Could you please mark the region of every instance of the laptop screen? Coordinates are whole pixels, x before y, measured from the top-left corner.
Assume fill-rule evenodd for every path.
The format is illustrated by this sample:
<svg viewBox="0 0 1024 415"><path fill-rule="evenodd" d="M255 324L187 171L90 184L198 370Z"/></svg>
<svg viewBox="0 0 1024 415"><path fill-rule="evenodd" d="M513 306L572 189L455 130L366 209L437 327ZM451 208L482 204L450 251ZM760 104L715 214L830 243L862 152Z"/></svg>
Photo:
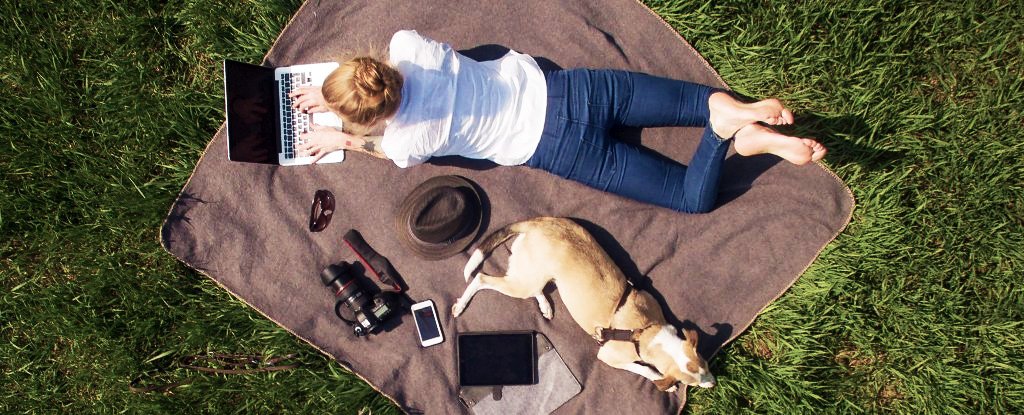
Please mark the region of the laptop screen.
<svg viewBox="0 0 1024 415"><path fill-rule="evenodd" d="M277 97L274 79L274 69L225 59L224 65L226 114L227 118L228 152L229 160L235 161L274 164L278 164L278 154L279 150Z"/></svg>

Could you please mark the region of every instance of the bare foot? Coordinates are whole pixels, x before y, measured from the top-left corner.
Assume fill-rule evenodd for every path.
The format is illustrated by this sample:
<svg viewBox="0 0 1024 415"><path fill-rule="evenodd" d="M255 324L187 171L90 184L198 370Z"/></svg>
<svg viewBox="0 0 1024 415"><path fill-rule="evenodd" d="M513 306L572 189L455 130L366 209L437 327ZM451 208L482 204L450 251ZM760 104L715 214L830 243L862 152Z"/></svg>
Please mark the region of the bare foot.
<svg viewBox="0 0 1024 415"><path fill-rule="evenodd" d="M746 156L761 154L772 154L780 157L796 165L803 165L813 161L819 161L826 155L827 149L821 144L815 140L784 135L762 125L754 123L742 128L736 132L734 147L738 154Z"/></svg>
<svg viewBox="0 0 1024 415"><path fill-rule="evenodd" d="M827 153L827 148L823 145L813 140L808 140L814 142L811 146L812 150L811 162L815 162L819 161L823 159Z"/></svg>
<svg viewBox="0 0 1024 415"><path fill-rule="evenodd" d="M774 125L792 124L794 120L792 112L788 109L777 99L767 99L753 103L744 103L733 98L728 92L715 92L709 98L709 121L714 132L723 138L731 138L744 126L757 122Z"/></svg>

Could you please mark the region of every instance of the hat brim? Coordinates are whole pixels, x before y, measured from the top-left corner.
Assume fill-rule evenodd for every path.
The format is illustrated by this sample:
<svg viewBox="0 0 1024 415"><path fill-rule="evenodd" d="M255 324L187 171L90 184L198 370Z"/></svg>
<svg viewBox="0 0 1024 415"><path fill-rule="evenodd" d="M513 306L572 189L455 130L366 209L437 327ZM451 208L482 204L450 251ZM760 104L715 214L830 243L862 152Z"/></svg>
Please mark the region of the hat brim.
<svg viewBox="0 0 1024 415"><path fill-rule="evenodd" d="M413 253L427 260L438 260L450 257L464 251L478 236L481 230L484 209L481 197L475 185L470 181L460 176L450 175L432 177L416 186L402 202L395 217L395 224L399 240ZM409 219L412 215L416 204L415 201L423 196L432 189L445 186L450 187L467 189L475 198L479 211L472 230L462 237L445 244L433 244L418 240L413 236L408 228Z"/></svg>

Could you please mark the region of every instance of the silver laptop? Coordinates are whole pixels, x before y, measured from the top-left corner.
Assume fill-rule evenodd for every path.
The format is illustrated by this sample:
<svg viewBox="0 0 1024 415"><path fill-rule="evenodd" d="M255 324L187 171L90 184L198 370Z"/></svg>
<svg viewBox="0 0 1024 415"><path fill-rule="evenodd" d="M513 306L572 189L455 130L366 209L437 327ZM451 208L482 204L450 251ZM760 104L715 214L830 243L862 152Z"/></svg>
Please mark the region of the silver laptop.
<svg viewBox="0 0 1024 415"><path fill-rule="evenodd" d="M332 71L338 67L338 63L322 63L273 68L226 60L223 64L227 121L228 158L232 161L282 165L310 165L315 158L300 154L297 148L302 143L299 135L310 130L313 124L341 128L341 120L332 113L306 114L292 107L292 99L287 96L293 89L304 86L319 86ZM339 150L324 156L318 163L336 163L344 160L344 151Z"/></svg>

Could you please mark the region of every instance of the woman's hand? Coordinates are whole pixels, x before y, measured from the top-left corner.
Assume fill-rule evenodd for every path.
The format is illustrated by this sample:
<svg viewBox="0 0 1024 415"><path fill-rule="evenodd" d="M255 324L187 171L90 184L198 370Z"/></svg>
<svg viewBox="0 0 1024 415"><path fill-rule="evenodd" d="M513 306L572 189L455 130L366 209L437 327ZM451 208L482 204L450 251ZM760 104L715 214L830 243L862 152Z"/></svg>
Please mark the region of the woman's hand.
<svg viewBox="0 0 1024 415"><path fill-rule="evenodd" d="M314 124L309 132L300 135L300 139L303 143L298 146L298 150L308 156L316 157L313 162L316 162L329 153L345 149L351 149L356 148L363 143L363 140L333 128Z"/></svg>
<svg viewBox="0 0 1024 415"><path fill-rule="evenodd" d="M293 107L303 112L308 113L327 112L328 110L321 91L321 87L306 86L298 88L292 91L289 95L293 100Z"/></svg>

